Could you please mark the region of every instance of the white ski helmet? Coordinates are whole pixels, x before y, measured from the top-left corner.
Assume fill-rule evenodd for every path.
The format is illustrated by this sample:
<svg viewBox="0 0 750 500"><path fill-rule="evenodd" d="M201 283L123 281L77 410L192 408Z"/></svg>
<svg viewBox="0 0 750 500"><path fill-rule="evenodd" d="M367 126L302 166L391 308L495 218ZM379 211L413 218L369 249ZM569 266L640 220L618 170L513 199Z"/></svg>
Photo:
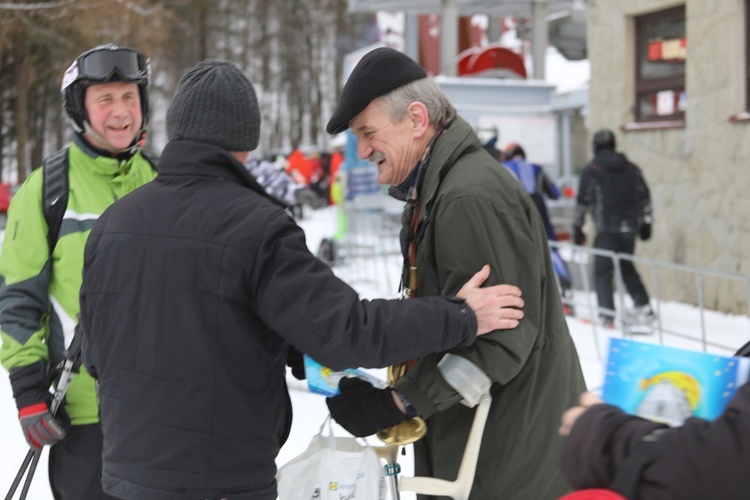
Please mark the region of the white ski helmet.
<svg viewBox="0 0 750 500"><path fill-rule="evenodd" d="M76 133L84 133L84 124L88 119L85 107L85 89L91 85L119 81L137 83L140 96L142 116L141 128L135 139L136 144L142 140L146 130L148 121L148 99L146 90L150 83L151 76L150 61L145 55L131 48L108 44L95 47L79 55L66 71L63 77L61 87L63 111Z"/></svg>

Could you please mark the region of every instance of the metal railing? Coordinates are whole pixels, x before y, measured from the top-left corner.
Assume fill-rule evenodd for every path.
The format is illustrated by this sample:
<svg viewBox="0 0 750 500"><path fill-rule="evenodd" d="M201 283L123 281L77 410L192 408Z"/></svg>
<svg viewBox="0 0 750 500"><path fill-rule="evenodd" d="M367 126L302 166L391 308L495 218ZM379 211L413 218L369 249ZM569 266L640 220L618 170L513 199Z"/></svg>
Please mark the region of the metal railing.
<svg viewBox="0 0 750 500"><path fill-rule="evenodd" d="M345 276L345 280L365 298L391 298L397 296L399 281L403 259L399 242L399 234L401 226L400 216L402 204L384 196L358 198L346 202L339 208L337 236L332 239L335 249L329 263L337 274Z"/></svg>
<svg viewBox="0 0 750 500"><path fill-rule="evenodd" d="M623 337L646 339L665 345L674 344L680 339L693 342L689 348L732 354L738 346L738 335L745 339L750 338L750 277L741 275L673 263L572 244L568 242L550 241L549 246L558 250L573 274L573 296L561 298L575 310L575 318L589 322L599 362L603 357L600 334L617 335L596 322L600 314L605 313L614 318L615 327L622 326L624 317L632 304L621 275L622 262L629 261L637 265L650 296L650 303L656 316L653 326L653 335L643 336L621 329ZM343 277L366 298L388 298L397 296L399 279L403 262L399 241L401 204L384 196L348 201L340 208L339 230L335 239L336 250L331 263L335 272ZM744 323L733 327L732 335L719 334L707 323L707 313L716 311L707 305L705 289L707 281L735 297L743 314ZM613 264L613 287L615 310L605 310L598 307L593 276L593 257L610 258ZM663 313L664 307L676 303L693 306L685 314L696 319L683 318L689 329L672 323ZM686 300L666 299L662 284L668 281L681 283Z"/></svg>
<svg viewBox="0 0 750 500"><path fill-rule="evenodd" d="M565 261L572 270L577 269L574 288L582 293L570 299L562 299L576 310L577 316L581 316L581 308L590 320L597 348L597 353L601 353L598 345L597 318L603 314L614 317L616 324L623 324L623 315L627 313L629 296L623 281L621 270L623 261L639 264L641 275L645 283L650 277L650 302L656 316L653 326L658 343L666 344L667 337L684 339L696 342L705 353L712 348L727 352L733 352L737 347L736 342L729 341L725 342L717 341L720 335L709 335L706 318L708 309L705 298L705 285L708 278L715 280L723 287L744 291L744 311L748 319L746 326L749 339L750 337L750 277L731 273L666 262L563 242L549 241L550 248L557 248L560 253L567 253L570 257ZM698 334L694 333L696 329L691 323L691 328L681 330L665 322L662 310L666 301L662 295L662 282L665 273L670 272L681 273L680 283L693 283L692 294L686 289L684 295L693 297L694 312L698 317ZM616 307L614 311L599 308L595 303L595 287L591 287L591 271L594 259L590 257L600 257L612 259L614 283L613 289ZM623 336L632 338L639 336L623 330ZM650 274L643 272L644 268L650 268Z"/></svg>

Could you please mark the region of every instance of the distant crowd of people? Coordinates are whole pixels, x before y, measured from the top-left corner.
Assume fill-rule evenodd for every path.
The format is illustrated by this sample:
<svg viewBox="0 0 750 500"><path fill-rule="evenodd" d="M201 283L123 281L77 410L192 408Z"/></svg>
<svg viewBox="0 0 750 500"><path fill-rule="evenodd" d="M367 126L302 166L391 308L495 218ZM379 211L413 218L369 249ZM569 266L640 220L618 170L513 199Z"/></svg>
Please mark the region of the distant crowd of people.
<svg viewBox="0 0 750 500"><path fill-rule="evenodd" d="M297 146L287 155L276 155L263 159L249 158L246 163L247 169L265 189L268 193L289 206L294 216L299 220L303 219L305 206L316 209L335 204L335 182L342 182L339 176L344 159L343 150L346 144L346 134L338 134L331 139L328 151L319 151L313 146Z"/></svg>

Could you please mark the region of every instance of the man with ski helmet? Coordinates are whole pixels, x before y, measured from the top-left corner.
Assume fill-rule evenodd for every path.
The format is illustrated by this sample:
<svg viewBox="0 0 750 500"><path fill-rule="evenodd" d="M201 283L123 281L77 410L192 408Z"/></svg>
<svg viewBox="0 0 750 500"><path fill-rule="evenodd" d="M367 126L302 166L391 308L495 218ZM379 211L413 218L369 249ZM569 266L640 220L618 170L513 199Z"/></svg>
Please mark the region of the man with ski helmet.
<svg viewBox="0 0 750 500"><path fill-rule="evenodd" d="M15 196L8 212L7 226L13 228L13 236L4 239L0 260L0 362L8 370L24 436L31 447L38 449L50 444L49 477L55 499L102 499L111 497L103 493L100 480L102 439L94 381L84 368L73 375L63 404L55 416L50 413L50 386L60 375L58 368L66 350L70 347L78 315L84 245L95 220L112 203L155 177L154 164L141 153L148 119L147 89L150 78L149 59L134 49L109 44L92 48L77 57L64 74L61 87L63 111L74 131L73 140L69 146L45 159L44 167L34 170Z"/></svg>
<svg viewBox="0 0 750 500"><path fill-rule="evenodd" d="M142 146L145 138L148 119L148 99L146 90L150 83L150 63L146 56L132 49L119 47L111 43L91 49L78 57L65 73L62 84L62 92L63 110L76 135L82 135L90 144L99 149L103 149L115 155L134 155ZM113 122L105 123L90 115L86 99L93 102L99 95L88 91L89 87L105 83L121 83L120 88L126 88L133 93L127 96L131 121L119 123L126 128L117 128L118 115L109 117ZM136 111L140 112L140 125L135 123ZM127 145L120 145L127 138L131 139ZM138 97L139 103L133 98ZM94 114L99 109L95 107Z"/></svg>

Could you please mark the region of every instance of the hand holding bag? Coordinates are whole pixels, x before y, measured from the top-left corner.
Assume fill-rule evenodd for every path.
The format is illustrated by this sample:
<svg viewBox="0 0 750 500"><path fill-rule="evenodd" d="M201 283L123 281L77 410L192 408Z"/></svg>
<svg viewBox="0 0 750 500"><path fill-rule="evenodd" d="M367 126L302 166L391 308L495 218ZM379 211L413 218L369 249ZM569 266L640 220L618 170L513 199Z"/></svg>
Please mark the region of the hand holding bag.
<svg viewBox="0 0 750 500"><path fill-rule="evenodd" d="M281 467L277 474L278 494L280 500L342 500L382 500L385 495L384 471L375 451L365 443L361 444L355 437L334 437L331 419L329 414L322 424L319 433L314 436L306 451ZM322 436L327 423L329 436Z"/></svg>

